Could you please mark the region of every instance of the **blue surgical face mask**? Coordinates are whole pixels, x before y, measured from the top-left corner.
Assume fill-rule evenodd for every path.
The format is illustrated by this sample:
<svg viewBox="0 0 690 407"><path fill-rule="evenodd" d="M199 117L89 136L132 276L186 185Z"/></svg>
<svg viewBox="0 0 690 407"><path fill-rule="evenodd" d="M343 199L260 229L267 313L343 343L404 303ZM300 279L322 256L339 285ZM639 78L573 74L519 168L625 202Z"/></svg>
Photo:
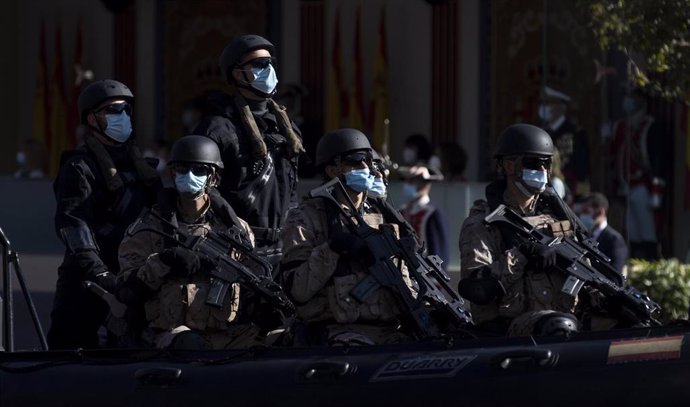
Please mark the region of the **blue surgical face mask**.
<svg viewBox="0 0 690 407"><path fill-rule="evenodd" d="M540 118L544 121L546 121L550 120L552 113L552 109L551 105L541 104L538 109L538 114Z"/></svg>
<svg viewBox="0 0 690 407"><path fill-rule="evenodd" d="M131 117L123 110L120 114L106 114L105 116L107 123L104 133L112 139L120 143L126 142L129 138L132 132Z"/></svg>
<svg viewBox="0 0 690 407"><path fill-rule="evenodd" d="M533 194L544 192L546 185L548 181L548 174L546 170L541 170L523 169L521 182L527 189L527 190Z"/></svg>
<svg viewBox="0 0 690 407"><path fill-rule="evenodd" d="M383 180L383 178L375 178L375 179L371 188L369 191L369 196L372 197L377 198L381 197L382 198L386 196L387 190L386 186Z"/></svg>
<svg viewBox="0 0 690 407"><path fill-rule="evenodd" d="M16 153L16 161L18 165L18 166L23 167L26 163L27 159L26 158L26 154L22 151L20 151Z"/></svg>
<svg viewBox="0 0 690 407"><path fill-rule="evenodd" d="M404 183L402 186L402 192L403 198L406 202L414 200L417 196L417 188L415 185L408 183Z"/></svg>
<svg viewBox="0 0 690 407"><path fill-rule="evenodd" d="M362 169L355 169L348 172L344 174L346 183L348 187L358 192L365 192L371 189L373 185L375 180L375 175L371 174L368 168Z"/></svg>
<svg viewBox="0 0 690 407"><path fill-rule="evenodd" d="M622 106L623 110L626 114L630 114L634 113L637 109L636 103L634 98L627 96L623 98L623 101Z"/></svg>
<svg viewBox="0 0 690 407"><path fill-rule="evenodd" d="M592 231L594 227L595 221L592 215L588 214L582 214L578 217L588 231L590 232Z"/></svg>
<svg viewBox="0 0 690 407"><path fill-rule="evenodd" d="M273 94L276 88L278 81L276 73L272 65L269 65L264 68L252 68L251 71L255 79L250 83L252 87L266 94Z"/></svg>
<svg viewBox="0 0 690 407"><path fill-rule="evenodd" d="M204 175L200 176L194 175L192 171L182 174L176 172L175 179L175 184L177 191L181 193L185 193L195 195L199 194L204 188L206 184L208 179L208 175Z"/></svg>

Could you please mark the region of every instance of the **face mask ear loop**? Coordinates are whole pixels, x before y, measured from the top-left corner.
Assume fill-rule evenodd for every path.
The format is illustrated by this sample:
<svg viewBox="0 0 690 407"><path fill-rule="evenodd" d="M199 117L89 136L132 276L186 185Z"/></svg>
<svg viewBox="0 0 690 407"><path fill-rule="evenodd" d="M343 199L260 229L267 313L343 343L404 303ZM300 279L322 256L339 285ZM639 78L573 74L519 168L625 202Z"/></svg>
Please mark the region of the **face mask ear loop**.
<svg viewBox="0 0 690 407"><path fill-rule="evenodd" d="M200 190L206 193L209 193L216 176L216 171L214 167L210 167L211 172L210 173L207 178L204 187Z"/></svg>

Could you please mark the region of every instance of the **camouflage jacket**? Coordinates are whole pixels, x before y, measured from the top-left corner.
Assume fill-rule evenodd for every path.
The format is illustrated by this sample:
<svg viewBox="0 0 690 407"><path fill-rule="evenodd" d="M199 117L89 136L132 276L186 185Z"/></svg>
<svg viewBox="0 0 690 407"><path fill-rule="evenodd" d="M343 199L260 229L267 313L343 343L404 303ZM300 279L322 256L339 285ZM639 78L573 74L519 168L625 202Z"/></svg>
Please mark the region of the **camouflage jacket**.
<svg viewBox="0 0 690 407"><path fill-rule="evenodd" d="M281 235L284 249L283 259L281 265L285 280L285 289L297 306L297 315L306 321L336 321L340 323L367 322L387 322L395 320L400 314L401 310L392 292L387 288L379 288L361 304L350 296L350 291L368 275L367 266L359 259L345 255L341 256L329 248L329 213L324 199L315 198L305 200L300 206L290 212L286 226ZM383 222L383 216L378 213L364 213L364 219L368 225L378 228ZM403 266L403 277L411 288L408 270ZM397 225L393 226L398 234Z"/></svg>
<svg viewBox="0 0 690 407"><path fill-rule="evenodd" d="M512 319L526 312L545 310L552 310L572 313L575 303L572 298L562 294L560 290L566 279L565 274L544 272L531 270L528 260L515 245L506 243L499 230L484 224L484 218L491 212L486 200L478 200L474 204L462 226L459 245L461 258L461 278L471 278L476 269L488 267L491 273L503 286L506 292L501 298L487 305L471 304L475 324L501 317ZM558 221L553 215L546 213L525 217L526 221L549 232L550 225ZM516 203L511 201L507 191L503 197L507 205L521 212Z"/></svg>
<svg viewBox="0 0 690 407"><path fill-rule="evenodd" d="M164 238L155 232L141 231L131 236L128 234L120 245L119 256L121 274L118 278L126 281L132 273L156 294L153 298L147 301L145 305L146 318L151 328L162 330L169 330L182 326L198 330L222 330L236 318L240 305L240 284L233 284L221 308L210 307L204 303L209 289L210 275L206 273L197 273L187 278L170 277L170 267L160 261L158 253L166 248ZM188 235L203 236L210 230L223 231L229 227L209 208L199 221L191 222L178 221L180 231ZM149 217L145 221L149 227L163 231L163 225ZM241 225L254 245L253 235L246 222L240 219ZM239 252L230 254L239 260Z"/></svg>

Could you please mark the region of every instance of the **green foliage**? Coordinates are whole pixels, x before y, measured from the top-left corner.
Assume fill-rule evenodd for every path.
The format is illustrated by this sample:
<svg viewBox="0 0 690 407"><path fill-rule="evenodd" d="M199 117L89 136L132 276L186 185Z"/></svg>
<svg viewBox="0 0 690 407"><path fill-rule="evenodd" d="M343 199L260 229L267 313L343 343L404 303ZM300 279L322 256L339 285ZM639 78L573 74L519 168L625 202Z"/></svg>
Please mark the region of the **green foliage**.
<svg viewBox="0 0 690 407"><path fill-rule="evenodd" d="M684 264L675 259L665 259L653 262L633 258L628 265L628 273L629 283L658 303L662 307L661 318L664 323L676 319L685 319L688 315L688 306L690 302L690 264Z"/></svg>
<svg viewBox="0 0 690 407"><path fill-rule="evenodd" d="M626 54L632 63L632 79L636 85L666 97L680 97L690 101L690 0L577 0L580 7L588 12L589 24L602 49L618 48Z"/></svg>

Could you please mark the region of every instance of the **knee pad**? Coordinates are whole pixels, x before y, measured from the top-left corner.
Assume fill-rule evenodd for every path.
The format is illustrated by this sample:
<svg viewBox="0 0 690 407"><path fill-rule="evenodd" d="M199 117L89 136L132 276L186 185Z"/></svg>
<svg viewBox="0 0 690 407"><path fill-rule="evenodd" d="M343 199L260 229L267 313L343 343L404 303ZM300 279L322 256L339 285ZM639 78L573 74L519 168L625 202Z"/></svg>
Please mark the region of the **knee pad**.
<svg viewBox="0 0 690 407"><path fill-rule="evenodd" d="M540 318L537 322L534 327L533 333L537 335L548 336L563 336L568 337L578 332L579 326L577 319L573 315L565 313L553 312Z"/></svg>

